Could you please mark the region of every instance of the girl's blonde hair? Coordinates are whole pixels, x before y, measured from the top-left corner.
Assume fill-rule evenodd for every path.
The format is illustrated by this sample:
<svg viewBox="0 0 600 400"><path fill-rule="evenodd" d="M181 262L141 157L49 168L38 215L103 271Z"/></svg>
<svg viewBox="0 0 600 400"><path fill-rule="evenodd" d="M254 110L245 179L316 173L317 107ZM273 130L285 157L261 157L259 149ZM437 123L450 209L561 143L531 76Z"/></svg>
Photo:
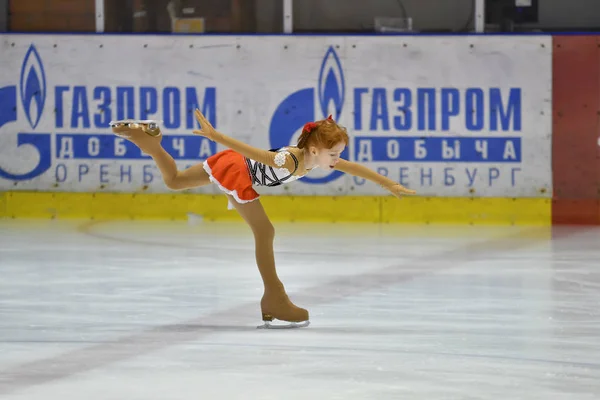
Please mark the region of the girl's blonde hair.
<svg viewBox="0 0 600 400"><path fill-rule="evenodd" d="M347 147L349 143L349 137L345 128L339 125L330 116L326 119L307 123L303 128L301 135L298 140L297 147L301 149L307 148L313 146L319 149L330 149L341 142L344 142Z"/></svg>

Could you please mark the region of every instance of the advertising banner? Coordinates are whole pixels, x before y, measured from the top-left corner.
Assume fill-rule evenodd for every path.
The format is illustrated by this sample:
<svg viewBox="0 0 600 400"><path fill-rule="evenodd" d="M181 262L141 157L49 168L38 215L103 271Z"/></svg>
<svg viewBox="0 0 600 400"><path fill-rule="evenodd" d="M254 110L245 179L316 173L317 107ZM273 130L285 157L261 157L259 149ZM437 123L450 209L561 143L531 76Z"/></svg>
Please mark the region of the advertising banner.
<svg viewBox="0 0 600 400"><path fill-rule="evenodd" d="M192 112L199 107L218 130L263 149L294 145L305 122L326 118L329 114L348 129L351 141L343 156L375 170L424 195L462 197L550 197L552 192L551 155L552 123L552 49L550 37L520 36L161 36L73 35L0 35L0 190L155 192L169 192L152 160L129 142L110 134L109 121L128 118L160 120L164 136L162 143L182 168L198 163L222 149L213 142L191 133L197 125ZM335 171L315 171L296 183L267 189L270 194L323 195L384 195L381 187ZM193 192L218 193L213 186Z"/></svg>

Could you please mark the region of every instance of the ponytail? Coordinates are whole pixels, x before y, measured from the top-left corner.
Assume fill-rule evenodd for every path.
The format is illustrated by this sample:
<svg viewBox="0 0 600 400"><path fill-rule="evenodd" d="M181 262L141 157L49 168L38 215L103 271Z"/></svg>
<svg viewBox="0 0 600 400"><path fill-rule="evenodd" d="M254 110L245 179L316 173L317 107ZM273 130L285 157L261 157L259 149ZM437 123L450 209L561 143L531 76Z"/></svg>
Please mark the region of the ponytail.
<svg viewBox="0 0 600 400"><path fill-rule="evenodd" d="M298 141L297 147L301 149L305 148L307 146L308 140L311 135L312 132L318 127L316 123L314 122L309 122L304 125L301 135Z"/></svg>

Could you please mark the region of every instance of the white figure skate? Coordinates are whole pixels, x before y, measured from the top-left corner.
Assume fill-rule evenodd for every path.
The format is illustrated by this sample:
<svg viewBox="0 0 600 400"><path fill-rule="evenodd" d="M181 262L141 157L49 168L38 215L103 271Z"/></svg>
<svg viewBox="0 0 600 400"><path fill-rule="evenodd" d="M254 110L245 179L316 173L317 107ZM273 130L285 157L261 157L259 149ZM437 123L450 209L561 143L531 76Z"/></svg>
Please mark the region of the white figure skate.
<svg viewBox="0 0 600 400"><path fill-rule="evenodd" d="M109 125L110 127L116 135L127 139L131 139L131 131L134 130L140 129L150 136L156 137L161 135L161 132L159 126L160 121L152 120L141 120L128 119L122 120L110 121Z"/></svg>

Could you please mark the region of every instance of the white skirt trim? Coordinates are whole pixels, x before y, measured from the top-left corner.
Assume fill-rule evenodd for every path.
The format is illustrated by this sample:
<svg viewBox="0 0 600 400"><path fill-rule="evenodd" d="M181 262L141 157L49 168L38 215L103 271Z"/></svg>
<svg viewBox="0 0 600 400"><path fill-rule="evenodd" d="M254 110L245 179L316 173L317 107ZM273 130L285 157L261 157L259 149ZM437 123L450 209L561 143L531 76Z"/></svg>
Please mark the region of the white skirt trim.
<svg viewBox="0 0 600 400"><path fill-rule="evenodd" d="M250 200L246 200L240 199L238 195L237 190L230 190L221 185L221 183L213 176L212 171L207 161L204 161L203 166L204 169L207 173L211 182L217 185L218 188L225 193L230 195L234 198L236 202L242 204L251 202L258 199L258 198ZM236 208L231 203L228 197L228 210L232 210Z"/></svg>

